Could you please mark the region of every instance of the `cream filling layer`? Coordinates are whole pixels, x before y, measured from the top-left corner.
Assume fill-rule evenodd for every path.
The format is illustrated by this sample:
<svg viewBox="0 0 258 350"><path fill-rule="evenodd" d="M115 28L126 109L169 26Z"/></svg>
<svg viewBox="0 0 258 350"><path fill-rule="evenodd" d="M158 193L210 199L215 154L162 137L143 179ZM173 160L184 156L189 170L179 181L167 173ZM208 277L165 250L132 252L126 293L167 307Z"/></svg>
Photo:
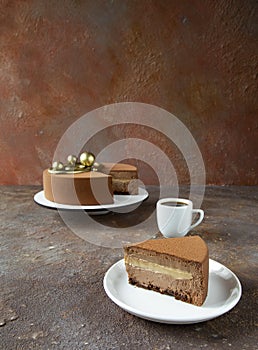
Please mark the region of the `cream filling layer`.
<svg viewBox="0 0 258 350"><path fill-rule="evenodd" d="M138 268L144 269L156 273L166 274L174 279L192 279L192 274L186 271L183 271L179 269L165 266L142 259L134 257L129 256L125 256L125 263L133 267Z"/></svg>

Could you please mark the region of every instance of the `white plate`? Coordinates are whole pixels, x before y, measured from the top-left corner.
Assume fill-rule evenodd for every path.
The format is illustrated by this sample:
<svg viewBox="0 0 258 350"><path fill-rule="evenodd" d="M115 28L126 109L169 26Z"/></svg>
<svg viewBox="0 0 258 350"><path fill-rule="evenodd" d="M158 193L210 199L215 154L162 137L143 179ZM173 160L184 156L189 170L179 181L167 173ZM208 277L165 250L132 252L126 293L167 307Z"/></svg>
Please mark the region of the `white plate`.
<svg viewBox="0 0 258 350"><path fill-rule="evenodd" d="M127 207L136 206L143 202L148 196L148 192L143 188L139 187L138 191L139 191L138 195L113 195L114 200L114 204L98 205L69 205L61 204L50 201L46 199L43 190L35 194L34 198L35 202L41 205L45 206L49 208L61 209L76 210L82 210L80 209L86 210L92 213L96 213L100 214L108 212L110 210L117 209L115 210L119 212L123 212Z"/></svg>
<svg viewBox="0 0 258 350"><path fill-rule="evenodd" d="M156 292L133 286L128 283L128 277L125 269L124 260L122 259L109 268L105 275L103 283L105 291L111 300L123 309L136 316L156 322L172 324L187 324L200 322L209 320L219 316L227 312L237 304L241 296L242 290L240 282L234 273L221 264L213 260L209 259L209 286L207 298L202 306L197 306L177 300L173 297Z"/></svg>

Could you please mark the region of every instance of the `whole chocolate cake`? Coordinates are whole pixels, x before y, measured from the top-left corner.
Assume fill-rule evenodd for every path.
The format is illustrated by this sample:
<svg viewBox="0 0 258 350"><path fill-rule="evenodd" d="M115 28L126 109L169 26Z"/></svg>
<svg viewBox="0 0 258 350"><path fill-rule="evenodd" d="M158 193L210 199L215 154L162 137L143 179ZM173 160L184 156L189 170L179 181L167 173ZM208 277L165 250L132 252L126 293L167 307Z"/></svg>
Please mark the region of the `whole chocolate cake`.
<svg viewBox="0 0 258 350"><path fill-rule="evenodd" d="M71 205L89 205L110 204L114 203L113 194L125 195L129 194L134 195L138 194L138 184L137 180L138 176L136 167L132 165L119 163L108 163L98 164L94 162L96 157L91 153L83 152L80 157L80 161L74 156L68 156L68 162L65 166L62 162L54 162L51 168L44 170L43 175L43 186L45 198L55 203Z"/></svg>

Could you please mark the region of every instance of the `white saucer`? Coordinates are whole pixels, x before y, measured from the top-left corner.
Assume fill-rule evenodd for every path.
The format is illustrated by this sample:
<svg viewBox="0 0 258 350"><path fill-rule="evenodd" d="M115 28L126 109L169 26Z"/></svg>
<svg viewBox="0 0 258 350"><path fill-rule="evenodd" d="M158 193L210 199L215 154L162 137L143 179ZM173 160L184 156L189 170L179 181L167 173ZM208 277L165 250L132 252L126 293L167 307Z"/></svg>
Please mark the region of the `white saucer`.
<svg viewBox="0 0 258 350"><path fill-rule="evenodd" d="M149 320L162 323L175 324L186 324L202 322L215 318L227 312L237 304L241 296L242 292L241 285L236 275L223 265L213 260L209 259L209 288L207 297L204 304L200 307L196 306L177 300L173 297L137 287L133 286L128 283L128 277L125 269L124 260L122 259L109 268L105 275L103 283L106 292L110 299L120 307L133 315Z"/></svg>
<svg viewBox="0 0 258 350"><path fill-rule="evenodd" d="M126 212L126 208L134 206L136 207L144 201L149 195L147 191L143 188L139 187L138 190L139 193L136 195L114 195L114 204L98 205L69 205L61 204L50 201L46 199L43 190L39 192L34 195L34 201L39 204L49 208L61 209L76 210L85 210L93 214L101 214L106 213L114 209L117 212Z"/></svg>

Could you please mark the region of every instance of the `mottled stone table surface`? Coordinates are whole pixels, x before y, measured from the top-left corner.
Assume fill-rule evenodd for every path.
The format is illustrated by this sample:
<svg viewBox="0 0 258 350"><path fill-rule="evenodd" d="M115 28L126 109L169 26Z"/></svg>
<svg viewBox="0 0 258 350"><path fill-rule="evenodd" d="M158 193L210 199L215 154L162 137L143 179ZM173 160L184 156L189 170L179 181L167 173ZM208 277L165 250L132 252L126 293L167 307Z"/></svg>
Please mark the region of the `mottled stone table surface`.
<svg viewBox="0 0 258 350"><path fill-rule="evenodd" d="M258 331L258 277L257 273L258 261L258 187L222 187L210 186L206 188L202 207L205 211L205 220L190 234L199 234L207 243L211 258L220 262L232 270L240 279L243 289L242 297L237 305L229 312L213 320L191 325L171 325L157 323L138 318L121 309L108 298L103 288L103 277L110 266L123 257L122 247L117 246L122 236L130 233L132 237L141 239L144 234L144 226L146 221L145 231L157 230L155 220L149 220L155 212L155 203L159 196L159 190L154 187L147 188L151 196L132 212L92 216L83 227L78 228L79 235L73 225L77 218L76 213L66 212L70 225L60 214L58 210L46 208L35 203L32 197L42 188L29 186L1 186L0 191L0 232L1 236L0 245L0 348L5 350L24 349L67 349L71 350L88 349L151 349L156 350L179 349L257 349ZM180 195L187 196L187 190L182 187Z"/></svg>

